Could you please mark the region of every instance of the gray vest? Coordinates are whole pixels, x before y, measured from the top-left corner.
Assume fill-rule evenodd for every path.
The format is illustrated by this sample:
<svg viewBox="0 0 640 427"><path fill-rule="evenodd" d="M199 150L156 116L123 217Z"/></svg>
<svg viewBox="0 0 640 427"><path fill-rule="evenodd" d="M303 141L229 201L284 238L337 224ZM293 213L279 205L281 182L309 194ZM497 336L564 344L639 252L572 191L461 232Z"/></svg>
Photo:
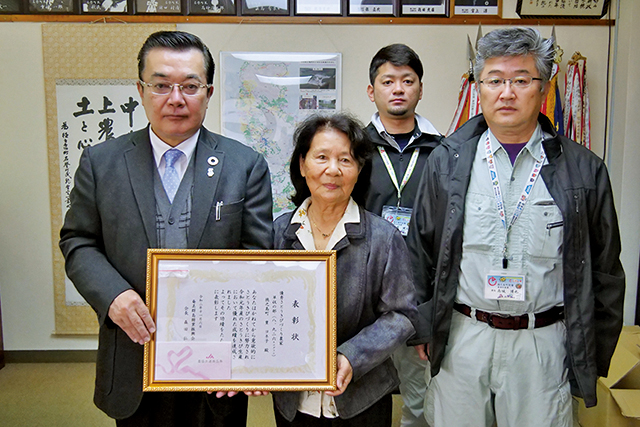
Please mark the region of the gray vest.
<svg viewBox="0 0 640 427"><path fill-rule="evenodd" d="M174 198L173 203L170 202L163 186L162 181L157 168L155 168L154 179L154 188L156 204L156 222L157 240L160 248L181 249L187 249L187 239L190 223L192 203L192 192L194 180L194 164L195 152L191 159Z"/></svg>

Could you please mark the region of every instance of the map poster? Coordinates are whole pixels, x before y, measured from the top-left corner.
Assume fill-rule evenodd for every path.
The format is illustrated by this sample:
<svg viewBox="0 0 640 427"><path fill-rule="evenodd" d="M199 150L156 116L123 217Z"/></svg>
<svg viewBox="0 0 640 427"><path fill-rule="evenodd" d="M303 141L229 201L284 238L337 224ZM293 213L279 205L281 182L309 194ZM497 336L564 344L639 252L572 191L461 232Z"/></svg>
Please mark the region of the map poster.
<svg viewBox="0 0 640 427"><path fill-rule="evenodd" d="M335 252L331 251L207 250L165 250L151 249L148 256L146 303L157 327L151 341L145 345L144 391L176 390L183 386L190 390L335 390L336 320Z"/></svg>
<svg viewBox="0 0 640 427"><path fill-rule="evenodd" d="M320 112L332 113L341 109L341 53L279 53L221 52L221 128L224 135L242 142L264 155L269 165L271 175L275 216L294 208L289 198L293 191L289 176L289 162L293 149L293 133L297 124L313 113Z"/></svg>

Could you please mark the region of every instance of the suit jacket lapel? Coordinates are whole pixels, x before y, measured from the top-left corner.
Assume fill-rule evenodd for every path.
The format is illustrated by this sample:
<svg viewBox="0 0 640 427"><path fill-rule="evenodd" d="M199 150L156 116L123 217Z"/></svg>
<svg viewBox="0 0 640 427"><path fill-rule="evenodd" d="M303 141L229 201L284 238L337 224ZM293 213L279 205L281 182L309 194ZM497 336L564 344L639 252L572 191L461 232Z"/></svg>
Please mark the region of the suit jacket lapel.
<svg viewBox="0 0 640 427"><path fill-rule="evenodd" d="M129 178L142 220L149 244L152 248L157 246L156 231L156 205L154 193L153 170L155 163L149 138L148 127L134 134L131 139L132 147L124 153Z"/></svg>
<svg viewBox="0 0 640 427"><path fill-rule="evenodd" d="M188 248L193 249L198 248L205 226L216 201L215 197L224 161L224 153L216 150L217 142L212 134L202 126L195 152L194 175L194 183L192 199L192 208L188 239Z"/></svg>

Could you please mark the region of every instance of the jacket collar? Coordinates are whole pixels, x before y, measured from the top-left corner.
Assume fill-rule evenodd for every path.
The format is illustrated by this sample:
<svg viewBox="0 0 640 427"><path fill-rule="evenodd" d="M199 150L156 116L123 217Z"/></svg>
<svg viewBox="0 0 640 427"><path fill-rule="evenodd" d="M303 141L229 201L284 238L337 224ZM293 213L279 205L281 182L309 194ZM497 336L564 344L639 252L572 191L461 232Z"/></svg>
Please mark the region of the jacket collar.
<svg viewBox="0 0 640 427"><path fill-rule="evenodd" d="M364 239L366 236L368 226L369 228L368 219L362 206L358 206L360 217L360 223L346 223L345 225L346 237L337 242L333 249L334 250L338 251L350 245L354 241ZM301 224L299 223L291 223L291 218L295 213L295 211L290 214L288 226L285 228L284 233L285 247L290 247L297 250L304 250L304 247L298 239L296 233Z"/></svg>
<svg viewBox="0 0 640 427"><path fill-rule="evenodd" d="M483 114L479 114L466 122L450 136L444 139L442 143L452 148L456 145L472 141L477 142L478 138L489 128ZM562 153L562 149L560 139L554 127L547 117L543 114L539 112L538 120L544 133L551 135L551 138L548 138L543 141L545 152L549 161L556 158Z"/></svg>
<svg viewBox="0 0 640 427"><path fill-rule="evenodd" d="M214 135L209 132L202 126L195 151L194 172L194 182L192 202L192 213L188 237L188 248L197 248L201 239L206 222L213 206L216 191L224 161L224 153L216 150L218 143ZM156 212L156 205L153 187L153 168L156 167L149 137L149 127L134 133L131 139L131 147L124 152L130 182L141 216L150 247L157 247L155 216ZM209 168L214 173L210 176Z"/></svg>
<svg viewBox="0 0 640 427"><path fill-rule="evenodd" d="M189 229L188 240L188 248L198 248L202 236L211 211L214 207L215 197L221 174L224 167L225 153L217 149L218 143L216 136L208 131L202 126L195 152L194 173L194 182L192 202L192 211Z"/></svg>

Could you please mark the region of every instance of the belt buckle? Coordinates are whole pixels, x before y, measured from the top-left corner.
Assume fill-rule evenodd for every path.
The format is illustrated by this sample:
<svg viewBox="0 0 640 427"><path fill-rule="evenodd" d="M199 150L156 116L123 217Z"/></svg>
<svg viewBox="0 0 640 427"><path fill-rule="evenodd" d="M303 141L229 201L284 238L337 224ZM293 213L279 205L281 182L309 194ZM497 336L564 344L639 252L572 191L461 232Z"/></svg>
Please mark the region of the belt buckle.
<svg viewBox="0 0 640 427"><path fill-rule="evenodd" d="M503 329L496 326L493 322L494 317L496 317L504 319L511 317L511 316L503 314L497 313L487 313L486 322L491 328L498 329Z"/></svg>

